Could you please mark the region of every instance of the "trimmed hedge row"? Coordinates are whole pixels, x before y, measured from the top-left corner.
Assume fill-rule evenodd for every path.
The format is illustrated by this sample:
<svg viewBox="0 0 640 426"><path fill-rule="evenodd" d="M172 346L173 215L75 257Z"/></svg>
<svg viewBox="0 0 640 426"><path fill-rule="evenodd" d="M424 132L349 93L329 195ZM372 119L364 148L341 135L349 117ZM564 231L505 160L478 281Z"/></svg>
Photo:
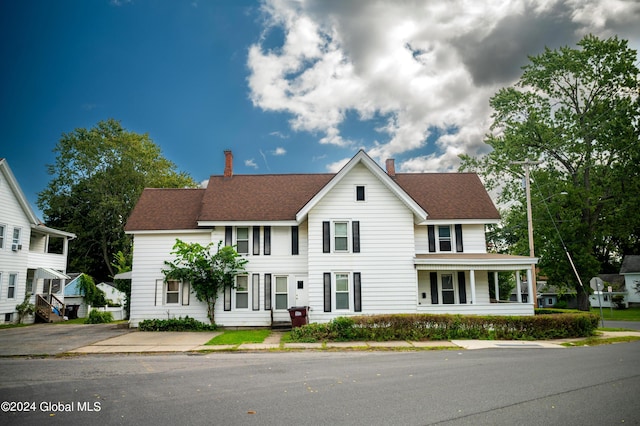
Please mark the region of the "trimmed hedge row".
<svg viewBox="0 0 640 426"><path fill-rule="evenodd" d="M298 342L341 341L363 340L370 341L408 340L412 341L466 339L494 340L537 340L591 336L598 327L599 316L589 313L565 314L567 313L530 316L473 316L451 315L413 314L379 315L346 317L340 317L324 324L311 324L291 330L291 340Z"/></svg>
<svg viewBox="0 0 640 426"><path fill-rule="evenodd" d="M156 319L144 320L139 323L138 326L139 331L214 331L218 328L216 324L206 324L187 316L184 318L180 317L176 319L166 319L168 320Z"/></svg>

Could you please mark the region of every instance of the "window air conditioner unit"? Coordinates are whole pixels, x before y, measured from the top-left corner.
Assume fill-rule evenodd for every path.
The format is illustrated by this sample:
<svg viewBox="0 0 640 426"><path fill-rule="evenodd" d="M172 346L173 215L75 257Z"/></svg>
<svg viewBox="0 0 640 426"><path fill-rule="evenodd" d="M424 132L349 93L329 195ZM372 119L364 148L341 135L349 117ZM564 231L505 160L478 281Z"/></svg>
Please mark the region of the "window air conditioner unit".
<svg viewBox="0 0 640 426"><path fill-rule="evenodd" d="M18 251L18 244L12 244L12 248L11 246L12 251Z"/></svg>

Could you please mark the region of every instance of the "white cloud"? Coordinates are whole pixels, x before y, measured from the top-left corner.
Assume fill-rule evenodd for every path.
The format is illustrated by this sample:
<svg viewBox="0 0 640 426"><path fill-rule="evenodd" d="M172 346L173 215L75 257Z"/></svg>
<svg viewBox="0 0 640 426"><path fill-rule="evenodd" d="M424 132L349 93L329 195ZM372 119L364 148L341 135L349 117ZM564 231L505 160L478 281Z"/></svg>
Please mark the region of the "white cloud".
<svg viewBox="0 0 640 426"><path fill-rule="evenodd" d="M369 154L380 161L401 154L414 157L399 164L401 170L447 170L457 166L459 153L479 154L488 148L481 143L490 125L489 99L499 88L513 84L521 72L520 67L528 62L527 55L539 54L545 46L552 48L574 44L587 32L609 37L613 31L624 30L640 39L640 32L634 26L640 19L638 3L622 0L498 0L478 2L471 0L432 0L427 2L321 1L266 0L263 4L266 35L276 27L285 33L282 46L266 46L263 41L250 47L248 57L250 97L254 105L264 110L289 113L291 130L316 133L320 143L354 148L362 142L353 141L340 130L348 115L364 121L377 117L385 121L384 125L376 125L379 136L376 141L366 141ZM436 130L435 146L427 146L427 139ZM333 172L341 162L327 166Z"/></svg>
<svg viewBox="0 0 640 426"><path fill-rule="evenodd" d="M253 159L248 159L244 161L244 165L247 167L252 167L250 168L258 169L258 166L254 159L252 158Z"/></svg>
<svg viewBox="0 0 640 426"><path fill-rule="evenodd" d="M272 155L277 156L281 156L286 154L286 149L282 147L277 147L276 149L272 151Z"/></svg>

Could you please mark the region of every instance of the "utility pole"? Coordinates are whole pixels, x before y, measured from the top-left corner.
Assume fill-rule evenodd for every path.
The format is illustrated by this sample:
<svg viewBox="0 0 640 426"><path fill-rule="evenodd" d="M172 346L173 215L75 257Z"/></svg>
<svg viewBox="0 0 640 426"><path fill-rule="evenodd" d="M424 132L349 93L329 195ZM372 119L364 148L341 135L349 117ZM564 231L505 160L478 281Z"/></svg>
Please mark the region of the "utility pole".
<svg viewBox="0 0 640 426"><path fill-rule="evenodd" d="M529 250L531 258L535 257L533 233L532 210L531 204L530 183L530 167L542 163L539 161L531 161L525 158L525 161L512 161L511 164L518 165L522 165L525 171L525 186L526 192L527 214L528 230ZM537 297L537 289L536 264L531 264L532 274L532 281L531 285L534 308L538 308Z"/></svg>

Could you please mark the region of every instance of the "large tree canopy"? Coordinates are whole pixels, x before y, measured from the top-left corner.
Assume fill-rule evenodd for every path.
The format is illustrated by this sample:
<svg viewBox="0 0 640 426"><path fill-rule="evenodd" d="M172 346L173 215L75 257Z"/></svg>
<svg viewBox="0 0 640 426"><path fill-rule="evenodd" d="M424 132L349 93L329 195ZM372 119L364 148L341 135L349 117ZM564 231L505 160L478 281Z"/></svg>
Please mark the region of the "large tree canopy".
<svg viewBox="0 0 640 426"><path fill-rule="evenodd" d="M494 149L486 156L478 159L463 157L462 169L476 169L483 175L489 187L501 190L500 201L510 206L497 235L503 242L508 241L514 253L528 254L526 216L521 179L523 172L522 165L512 164L526 159L541 161L531 170L533 217L536 253L540 258L541 273L549 278L551 283L575 288L578 293L580 309L588 308L588 294L579 286L567 257L569 253L585 286L594 275L614 269L621 256L640 253L639 235L640 231L640 119L639 74L636 51L628 48L626 42L615 37L605 40L586 35L578 44L578 48L548 49L539 56L530 57L530 63L523 68L523 75L514 87L503 88L491 98L490 104L494 110L492 130L485 142Z"/></svg>
<svg viewBox="0 0 640 426"><path fill-rule="evenodd" d="M69 259L69 270L86 273L98 280L109 280L114 274L112 259L117 252L129 253L131 245L130 238L124 234L124 225L144 187L176 187L195 186L193 179L186 174L177 172L174 164L163 157L160 148L145 134L141 135L125 130L118 121L111 119L100 122L89 130L81 128L62 136L54 150L56 157L55 163L48 166L48 172L52 177L47 187L38 196L38 206L42 209L47 225L75 233L78 237L70 244Z"/></svg>

